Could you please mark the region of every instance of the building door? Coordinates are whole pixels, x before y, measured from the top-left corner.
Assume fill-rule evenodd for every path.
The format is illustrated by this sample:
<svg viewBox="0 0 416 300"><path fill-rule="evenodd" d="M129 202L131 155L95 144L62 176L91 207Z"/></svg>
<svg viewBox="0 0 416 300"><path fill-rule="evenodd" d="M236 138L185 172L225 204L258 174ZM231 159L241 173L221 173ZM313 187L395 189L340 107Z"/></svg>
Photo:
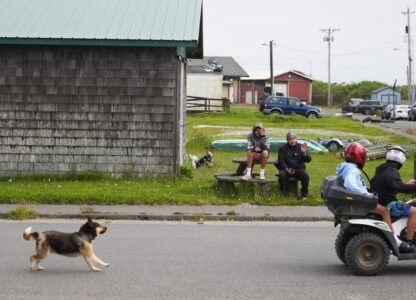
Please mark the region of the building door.
<svg viewBox="0 0 416 300"><path fill-rule="evenodd" d="M275 87L275 92L277 93L281 93L285 96L289 96L288 93L288 87L287 83L277 83Z"/></svg>
<svg viewBox="0 0 416 300"><path fill-rule="evenodd" d="M252 91L245 91L245 103L251 104L252 102L252 95L253 97Z"/></svg>
<svg viewBox="0 0 416 300"><path fill-rule="evenodd" d="M229 90L229 95L228 97L232 103L236 102L236 98L234 94L234 89L233 85L230 85Z"/></svg>

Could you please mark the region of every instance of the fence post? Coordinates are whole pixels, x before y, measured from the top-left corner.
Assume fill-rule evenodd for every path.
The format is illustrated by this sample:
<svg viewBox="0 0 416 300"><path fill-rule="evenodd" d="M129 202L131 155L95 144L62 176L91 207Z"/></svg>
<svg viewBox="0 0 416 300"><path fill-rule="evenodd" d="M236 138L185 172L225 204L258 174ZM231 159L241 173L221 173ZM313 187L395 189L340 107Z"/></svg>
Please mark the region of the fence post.
<svg viewBox="0 0 416 300"><path fill-rule="evenodd" d="M416 151L414 154L413 160L414 158L413 170L414 168L413 172L414 170L414 174L413 178L416 179Z"/></svg>

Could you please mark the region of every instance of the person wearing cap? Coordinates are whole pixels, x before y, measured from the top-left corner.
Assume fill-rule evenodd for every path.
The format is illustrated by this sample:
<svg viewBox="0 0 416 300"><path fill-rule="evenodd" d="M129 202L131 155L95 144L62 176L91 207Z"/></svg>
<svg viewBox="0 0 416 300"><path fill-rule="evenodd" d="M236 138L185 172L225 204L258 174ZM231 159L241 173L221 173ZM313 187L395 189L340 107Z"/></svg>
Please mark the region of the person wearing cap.
<svg viewBox="0 0 416 300"><path fill-rule="evenodd" d="M244 180L248 180L252 179L252 171L254 160L260 161L261 167L259 177L259 179L264 180L266 179L265 174L265 170L269 154L270 145L269 138L265 133L265 128L261 123L257 123L252 129L252 132L248 135L247 156L247 167L245 175L241 178Z"/></svg>
<svg viewBox="0 0 416 300"><path fill-rule="evenodd" d="M289 187L289 178L293 177L300 181L301 181L301 199L305 201L308 196L309 175L306 171L306 163L308 163L312 160L310 155L309 155L307 143L306 142L302 144L297 143L297 137L293 132L289 132L286 137L287 143L279 148L278 157L279 181L280 188L283 194L288 193Z"/></svg>
<svg viewBox="0 0 416 300"><path fill-rule="evenodd" d="M397 200L397 193L405 193L409 194L416 191L416 180L412 179L405 183L402 180L399 171L405 162L406 160L406 154L404 149L399 146L394 146L386 152L386 162L378 166L374 176L370 182L371 191L377 194L379 203L389 209L392 217L408 217L407 225L406 238L409 250L416 251L416 246L414 240L416 225L416 208L407 204Z"/></svg>
<svg viewBox="0 0 416 300"><path fill-rule="evenodd" d="M339 164L336 169L336 173L342 180L343 186L348 190L365 195L368 197L374 197L379 198L375 194L370 192L367 188L362 175L363 172L367 178L367 174L364 171L364 167L366 162L368 150L363 145L358 142L352 142L345 148L344 153L345 162ZM393 234L395 232L391 221L390 210L384 206L378 203L372 212L381 216L383 220L388 226ZM394 235L397 245L399 245L400 252L412 252L409 248L409 244L400 240L396 235Z"/></svg>

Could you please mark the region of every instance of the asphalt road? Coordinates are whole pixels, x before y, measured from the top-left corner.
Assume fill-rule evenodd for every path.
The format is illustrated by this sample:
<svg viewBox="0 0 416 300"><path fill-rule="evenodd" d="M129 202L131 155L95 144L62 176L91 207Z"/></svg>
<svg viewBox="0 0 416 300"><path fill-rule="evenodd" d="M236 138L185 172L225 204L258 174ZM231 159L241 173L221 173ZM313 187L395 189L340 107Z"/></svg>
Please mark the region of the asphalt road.
<svg viewBox="0 0 416 300"><path fill-rule="evenodd" d="M43 262L45 271L28 271L28 257L33 252L34 242L22 240L22 231L30 224L35 231L50 229L68 231L76 231L81 223L45 223L11 222L1 221L0 299L394 299L414 299L414 286L416 271L416 261L398 262L393 256L386 272L377 277L354 277L337 259L334 252L334 242L337 231L330 222L300 223L209 223L202 225L187 223L149 223L113 222L108 224L108 231L94 243L96 254L105 261L112 263L110 267L98 273L88 270L82 258L70 258L53 255Z"/></svg>
<svg viewBox="0 0 416 300"><path fill-rule="evenodd" d="M377 123L380 124L382 126L384 126L393 129L398 129L404 131L402 132L406 132L407 129L415 129L416 127L416 122L404 120L405 119L398 119L400 120L395 120L394 123ZM368 118L369 116L362 114L354 113L353 116L353 118L361 121L365 118Z"/></svg>

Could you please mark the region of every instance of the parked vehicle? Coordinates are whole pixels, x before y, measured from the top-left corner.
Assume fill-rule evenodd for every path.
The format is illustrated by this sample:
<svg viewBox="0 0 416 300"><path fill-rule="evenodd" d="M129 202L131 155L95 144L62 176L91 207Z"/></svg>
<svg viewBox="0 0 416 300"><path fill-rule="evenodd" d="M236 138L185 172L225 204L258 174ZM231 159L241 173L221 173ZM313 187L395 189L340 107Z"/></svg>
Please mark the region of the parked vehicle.
<svg viewBox="0 0 416 300"><path fill-rule="evenodd" d="M277 92L276 95L269 95L261 96L259 99L259 109L262 113L264 108L266 102L270 99L274 99L275 100L280 97L285 95L282 94L284 93Z"/></svg>
<svg viewBox="0 0 416 300"><path fill-rule="evenodd" d="M396 105L391 111L390 119L407 119L408 117L408 111L409 111L411 107L408 105Z"/></svg>
<svg viewBox="0 0 416 300"><path fill-rule="evenodd" d="M416 103L412 105L408 112L408 117L406 118L410 121L416 121Z"/></svg>
<svg viewBox="0 0 416 300"><path fill-rule="evenodd" d="M262 111L265 114L291 114L293 113L302 115L308 118L321 118L323 115L321 108L305 104L304 102L297 98L289 97L269 97L265 102Z"/></svg>
<svg viewBox="0 0 416 300"><path fill-rule="evenodd" d="M358 105L359 105L360 102L364 101L364 99L358 98L351 98L349 102L348 101L348 106L350 107L354 107Z"/></svg>
<svg viewBox="0 0 416 300"><path fill-rule="evenodd" d="M355 112L355 108L361 101L365 101L363 99L357 98L351 98L347 106L341 108L343 113L348 113Z"/></svg>
<svg viewBox="0 0 416 300"><path fill-rule="evenodd" d="M365 147L369 147L373 145L371 142L365 139L355 140L357 139L340 139L336 137L332 137L328 139L322 139L318 138L317 141L320 144L324 146L331 152L335 152L341 149L343 149L349 144L356 141L363 145Z"/></svg>
<svg viewBox="0 0 416 300"><path fill-rule="evenodd" d="M363 100L365 101L361 101L358 105L354 107L354 112L359 113L363 113L364 115L368 115L373 114L378 110L382 109L385 105L380 102L381 101L371 100Z"/></svg>
<svg viewBox="0 0 416 300"><path fill-rule="evenodd" d="M393 106L394 105L390 104L386 106L385 106L382 112L381 113L381 119L386 119L386 120L390 119L391 113L392 109L393 111Z"/></svg>
<svg viewBox="0 0 416 300"><path fill-rule="evenodd" d="M265 96L261 97L260 96L259 109L262 113L263 111L266 103L272 101L278 101L278 98L280 98L280 96L269 96L271 95L264 97Z"/></svg>

